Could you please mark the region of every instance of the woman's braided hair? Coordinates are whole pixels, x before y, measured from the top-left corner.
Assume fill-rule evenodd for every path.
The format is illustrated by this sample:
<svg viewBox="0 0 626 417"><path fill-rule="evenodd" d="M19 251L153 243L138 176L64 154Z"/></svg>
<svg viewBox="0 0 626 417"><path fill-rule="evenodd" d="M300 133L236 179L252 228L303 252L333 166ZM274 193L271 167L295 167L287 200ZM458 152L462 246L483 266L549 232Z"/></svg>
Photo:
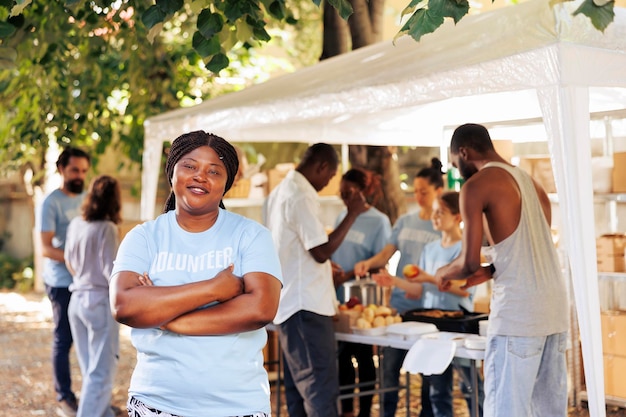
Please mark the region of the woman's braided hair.
<svg viewBox="0 0 626 417"><path fill-rule="evenodd" d="M215 151L224 164L227 172L227 179L225 187L224 194L231 188L238 172L239 162L238 156L235 147L224 139L216 135L199 130L183 134L174 140L171 146L167 159L165 168L169 184L172 185L172 180L175 164L184 156L196 149L202 146L208 146ZM164 213L175 209L175 194L171 191L163 210ZM225 208L222 201L220 201L220 208Z"/></svg>

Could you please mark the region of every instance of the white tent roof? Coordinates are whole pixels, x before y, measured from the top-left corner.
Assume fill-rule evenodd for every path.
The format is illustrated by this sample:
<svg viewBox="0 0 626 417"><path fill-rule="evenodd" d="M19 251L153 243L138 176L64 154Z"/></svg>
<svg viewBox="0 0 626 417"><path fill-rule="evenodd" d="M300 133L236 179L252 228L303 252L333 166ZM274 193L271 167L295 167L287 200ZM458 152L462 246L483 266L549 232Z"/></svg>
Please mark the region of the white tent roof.
<svg viewBox="0 0 626 417"><path fill-rule="evenodd" d="M541 116L534 89L561 83L601 86L625 86L620 63L605 59L605 53L624 51L626 29L614 23L605 36L592 27L586 17L571 17L571 9L551 11L545 1L535 1L485 14L466 17L455 26L450 22L434 33L424 36L419 43L408 37L401 37L395 45L385 42L357 50L232 94L228 94L192 107L169 112L149 119L146 125L147 137L156 142L172 139L189 130L207 129L233 141L290 141L375 144L425 145L441 141L441 124L453 125L472 118L471 110L481 121L521 119ZM460 114L446 114L446 107L456 109L453 103L442 102L435 111L421 105L479 94L491 94L483 100L489 106L486 112L472 105L464 107ZM609 97L607 102L598 103L598 111L616 106ZM519 92L521 99L511 98L511 91ZM626 92L614 98L624 103ZM561 65L565 60L574 61L576 65Z"/></svg>
<svg viewBox="0 0 626 417"><path fill-rule="evenodd" d="M572 17L572 12L578 4L565 3L549 8L547 0L532 0L519 5L506 7L493 12L466 17L455 26L450 22L418 42L404 36L395 44L385 42L351 52L238 92L219 97L194 107L176 110L148 119L145 124L145 145L143 169L142 215L145 220L153 217L162 144L188 131L200 129L213 132L233 141L292 141L358 144L387 144L421 146L439 146L450 139L444 135L446 129L465 122L484 123L534 119L543 124L552 157L562 218L567 219L562 232L569 256L581 335L590 412L591 416L605 415L596 259L595 254L589 134L590 113L626 110L626 12L617 8L615 20L604 33L597 31L585 16Z"/></svg>

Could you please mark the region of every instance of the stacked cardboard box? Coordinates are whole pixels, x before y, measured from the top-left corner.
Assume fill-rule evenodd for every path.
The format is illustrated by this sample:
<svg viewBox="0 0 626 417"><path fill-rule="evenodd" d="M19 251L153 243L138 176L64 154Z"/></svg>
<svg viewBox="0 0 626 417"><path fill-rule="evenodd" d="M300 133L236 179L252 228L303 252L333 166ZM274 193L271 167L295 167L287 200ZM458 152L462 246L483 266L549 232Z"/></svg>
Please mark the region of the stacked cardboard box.
<svg viewBox="0 0 626 417"><path fill-rule="evenodd" d="M224 196L224 198L247 198L249 194L251 185L250 179L246 178L240 178Z"/></svg>
<svg viewBox="0 0 626 417"><path fill-rule="evenodd" d="M626 372L626 314L613 312L603 312L601 315L602 337L604 366L605 390L605 395L626 399Z"/></svg>
<svg viewBox="0 0 626 417"><path fill-rule="evenodd" d="M613 154L613 193L626 193L626 152L617 152Z"/></svg>
<svg viewBox="0 0 626 417"><path fill-rule="evenodd" d="M537 155L530 156L521 157L518 166L530 174L544 189L548 193L556 193L556 187L552 167L550 156Z"/></svg>
<svg viewBox="0 0 626 417"><path fill-rule="evenodd" d="M270 192L282 181L289 171L295 169L295 164L291 163L282 163L284 164L279 164L275 166L275 168L269 170L267 176L268 174L268 192Z"/></svg>
<svg viewBox="0 0 626 417"><path fill-rule="evenodd" d="M596 243L598 272L626 272L625 263L626 234L606 234L597 238Z"/></svg>

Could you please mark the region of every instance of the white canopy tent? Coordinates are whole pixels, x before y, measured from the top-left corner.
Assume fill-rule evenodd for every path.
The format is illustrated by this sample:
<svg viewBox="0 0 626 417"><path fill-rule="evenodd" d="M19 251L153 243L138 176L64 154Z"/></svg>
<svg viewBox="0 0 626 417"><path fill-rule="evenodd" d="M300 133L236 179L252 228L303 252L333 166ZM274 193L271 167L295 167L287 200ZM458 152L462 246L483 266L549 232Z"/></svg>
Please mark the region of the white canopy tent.
<svg viewBox="0 0 626 417"><path fill-rule="evenodd" d="M464 18L456 27L450 22L418 42L404 36L395 45L386 42L363 48L235 93L222 96L193 107L176 110L148 119L145 124L145 144L142 180L142 219L153 219L158 176L163 144L186 132L201 129L218 134L234 142L322 142L348 144L439 146L449 143L449 128L465 122L489 123L498 121L535 120L543 124L543 136L548 142L554 169L564 228L561 232L569 258L581 338L590 416L605 416L603 369L596 262L590 142L590 114L626 110L626 11L617 8L614 22L603 34L595 29L586 17L571 15L577 4L563 4L550 8L547 0L532 0L526 3Z"/></svg>

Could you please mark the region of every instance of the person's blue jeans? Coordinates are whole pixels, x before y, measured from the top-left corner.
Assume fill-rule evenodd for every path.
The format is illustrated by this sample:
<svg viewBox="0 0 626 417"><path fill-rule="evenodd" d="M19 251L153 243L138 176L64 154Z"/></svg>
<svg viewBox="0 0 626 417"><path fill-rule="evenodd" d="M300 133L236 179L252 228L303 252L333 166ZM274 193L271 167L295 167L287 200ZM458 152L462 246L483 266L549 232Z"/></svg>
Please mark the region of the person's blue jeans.
<svg viewBox="0 0 626 417"><path fill-rule="evenodd" d="M71 383L70 360L69 356L73 341L72 335L68 318L68 310L71 294L68 288L58 287L51 287L46 285L46 292L51 302L53 317L53 333L52 362L54 383L58 401L67 400L71 402L75 401L75 396L71 389Z"/></svg>
<svg viewBox="0 0 626 417"><path fill-rule="evenodd" d="M529 417L567 417L567 373L565 353L567 341L567 332L538 337L488 336L485 358L485 392L484 417Z"/></svg>
<svg viewBox="0 0 626 417"><path fill-rule="evenodd" d="M286 321L278 325L278 334L284 358L284 382L288 413L289 417L338 417L337 402L339 392L336 347L332 317L321 315L306 311L298 311Z"/></svg>

